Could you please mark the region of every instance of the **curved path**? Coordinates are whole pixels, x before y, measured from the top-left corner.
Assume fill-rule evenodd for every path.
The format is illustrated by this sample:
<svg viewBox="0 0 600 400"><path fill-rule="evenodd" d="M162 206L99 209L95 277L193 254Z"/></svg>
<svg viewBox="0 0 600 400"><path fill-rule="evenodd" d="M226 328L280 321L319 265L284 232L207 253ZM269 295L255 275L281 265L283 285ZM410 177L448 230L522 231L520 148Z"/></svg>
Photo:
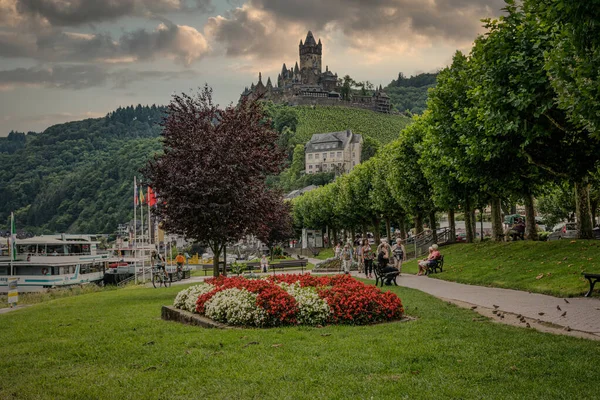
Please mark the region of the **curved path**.
<svg viewBox="0 0 600 400"><path fill-rule="evenodd" d="M525 327L530 327L543 331L600 340L600 298L587 298L583 297L566 299L545 295L515 290L462 284L421 276L403 274L397 278L398 285L419 290L463 307L469 307L482 314L492 318L498 322ZM356 274L352 274L359 277L365 278Z"/></svg>

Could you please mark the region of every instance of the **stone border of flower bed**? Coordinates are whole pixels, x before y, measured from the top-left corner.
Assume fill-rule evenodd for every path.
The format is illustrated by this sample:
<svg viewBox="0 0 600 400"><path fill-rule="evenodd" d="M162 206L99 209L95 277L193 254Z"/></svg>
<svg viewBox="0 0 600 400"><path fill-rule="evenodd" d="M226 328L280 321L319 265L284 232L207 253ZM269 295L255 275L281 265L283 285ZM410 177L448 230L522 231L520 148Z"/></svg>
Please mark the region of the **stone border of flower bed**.
<svg viewBox="0 0 600 400"><path fill-rule="evenodd" d="M168 321L172 321L195 326L199 326L203 328L228 329L245 329L242 327L232 326L215 321L200 315L196 314L170 306L162 306L161 319ZM388 321L376 323L371 325L388 324L407 322L416 320L417 318L407 315L403 315L399 320ZM322 326L318 325L317 328ZM255 329L254 327L249 329Z"/></svg>
<svg viewBox="0 0 600 400"><path fill-rule="evenodd" d="M162 306L161 315L162 320L173 321L185 324L203 327L204 328L229 329L233 329L237 327L224 324L210 319L203 316L170 306Z"/></svg>

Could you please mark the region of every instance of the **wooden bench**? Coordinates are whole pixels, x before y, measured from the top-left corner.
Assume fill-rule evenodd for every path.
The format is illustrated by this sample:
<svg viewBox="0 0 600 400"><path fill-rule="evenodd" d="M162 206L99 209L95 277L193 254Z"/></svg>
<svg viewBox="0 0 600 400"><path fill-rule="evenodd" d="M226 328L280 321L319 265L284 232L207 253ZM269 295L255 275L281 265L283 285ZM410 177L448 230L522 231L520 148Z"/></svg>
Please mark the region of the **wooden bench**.
<svg viewBox="0 0 600 400"><path fill-rule="evenodd" d="M425 272L425 275L427 275L433 272L433 273L437 273L438 268L439 272L443 272L444 257L442 254L439 259L434 262L429 263L427 268Z"/></svg>
<svg viewBox="0 0 600 400"><path fill-rule="evenodd" d="M382 267L379 263L375 262L373 264L374 273L376 278L376 286L379 286L383 287L385 281L393 282L393 284L397 286L397 282L396 280L400 272L396 270L397 271L384 272Z"/></svg>
<svg viewBox="0 0 600 400"><path fill-rule="evenodd" d="M295 268L300 267L303 274L305 268L307 264L307 259L299 259L297 260L283 260L277 263L269 264L268 268L274 272L277 269L281 269L282 271L286 268ZM260 266L260 262L249 262L245 264L247 272L252 272L255 268L261 273Z"/></svg>
<svg viewBox="0 0 600 400"><path fill-rule="evenodd" d="M305 259L299 259L297 260L283 260L278 263L272 264L268 267L271 268L275 273L275 269L280 268L283 273L284 268L295 268L300 267L303 274L305 268L307 264L307 260Z"/></svg>
<svg viewBox="0 0 600 400"><path fill-rule="evenodd" d="M583 274L584 278L588 280L590 287L589 291L585 294L585 297L589 297L591 296L594 289L595 284L600 280L600 274L585 273L585 271Z"/></svg>

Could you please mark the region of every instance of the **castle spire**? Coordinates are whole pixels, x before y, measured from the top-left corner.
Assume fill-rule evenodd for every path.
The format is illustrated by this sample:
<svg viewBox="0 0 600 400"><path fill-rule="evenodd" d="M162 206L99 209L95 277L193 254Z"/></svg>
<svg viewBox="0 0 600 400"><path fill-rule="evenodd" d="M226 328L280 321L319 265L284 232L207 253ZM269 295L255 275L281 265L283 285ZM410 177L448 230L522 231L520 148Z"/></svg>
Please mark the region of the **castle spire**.
<svg viewBox="0 0 600 400"><path fill-rule="evenodd" d="M258 82L259 84L262 83L262 76L260 71L259 74L259 78Z"/></svg>
<svg viewBox="0 0 600 400"><path fill-rule="evenodd" d="M316 43L313 35L311 31L309 30L306 37L305 42L305 46L316 46Z"/></svg>
<svg viewBox="0 0 600 400"><path fill-rule="evenodd" d="M270 77L268 77L267 83L266 88L267 86L267 89L271 90L273 87Z"/></svg>
<svg viewBox="0 0 600 400"><path fill-rule="evenodd" d="M298 62L296 62L294 69L294 73L297 74L299 73L299 69Z"/></svg>

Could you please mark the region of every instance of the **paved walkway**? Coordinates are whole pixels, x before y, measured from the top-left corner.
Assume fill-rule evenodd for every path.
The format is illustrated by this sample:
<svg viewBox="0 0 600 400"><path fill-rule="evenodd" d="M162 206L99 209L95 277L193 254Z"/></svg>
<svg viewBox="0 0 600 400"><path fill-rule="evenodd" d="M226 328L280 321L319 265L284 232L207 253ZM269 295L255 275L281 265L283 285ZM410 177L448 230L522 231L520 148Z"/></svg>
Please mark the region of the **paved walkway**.
<svg viewBox="0 0 600 400"><path fill-rule="evenodd" d="M399 285L420 290L440 298L456 300L491 309L498 305L498 311L520 314L529 318L581 331L600 335L600 298L572 298L564 299L551 296L508 289L485 287L455 283L427 277L420 277L413 275L403 275L397 279Z"/></svg>

